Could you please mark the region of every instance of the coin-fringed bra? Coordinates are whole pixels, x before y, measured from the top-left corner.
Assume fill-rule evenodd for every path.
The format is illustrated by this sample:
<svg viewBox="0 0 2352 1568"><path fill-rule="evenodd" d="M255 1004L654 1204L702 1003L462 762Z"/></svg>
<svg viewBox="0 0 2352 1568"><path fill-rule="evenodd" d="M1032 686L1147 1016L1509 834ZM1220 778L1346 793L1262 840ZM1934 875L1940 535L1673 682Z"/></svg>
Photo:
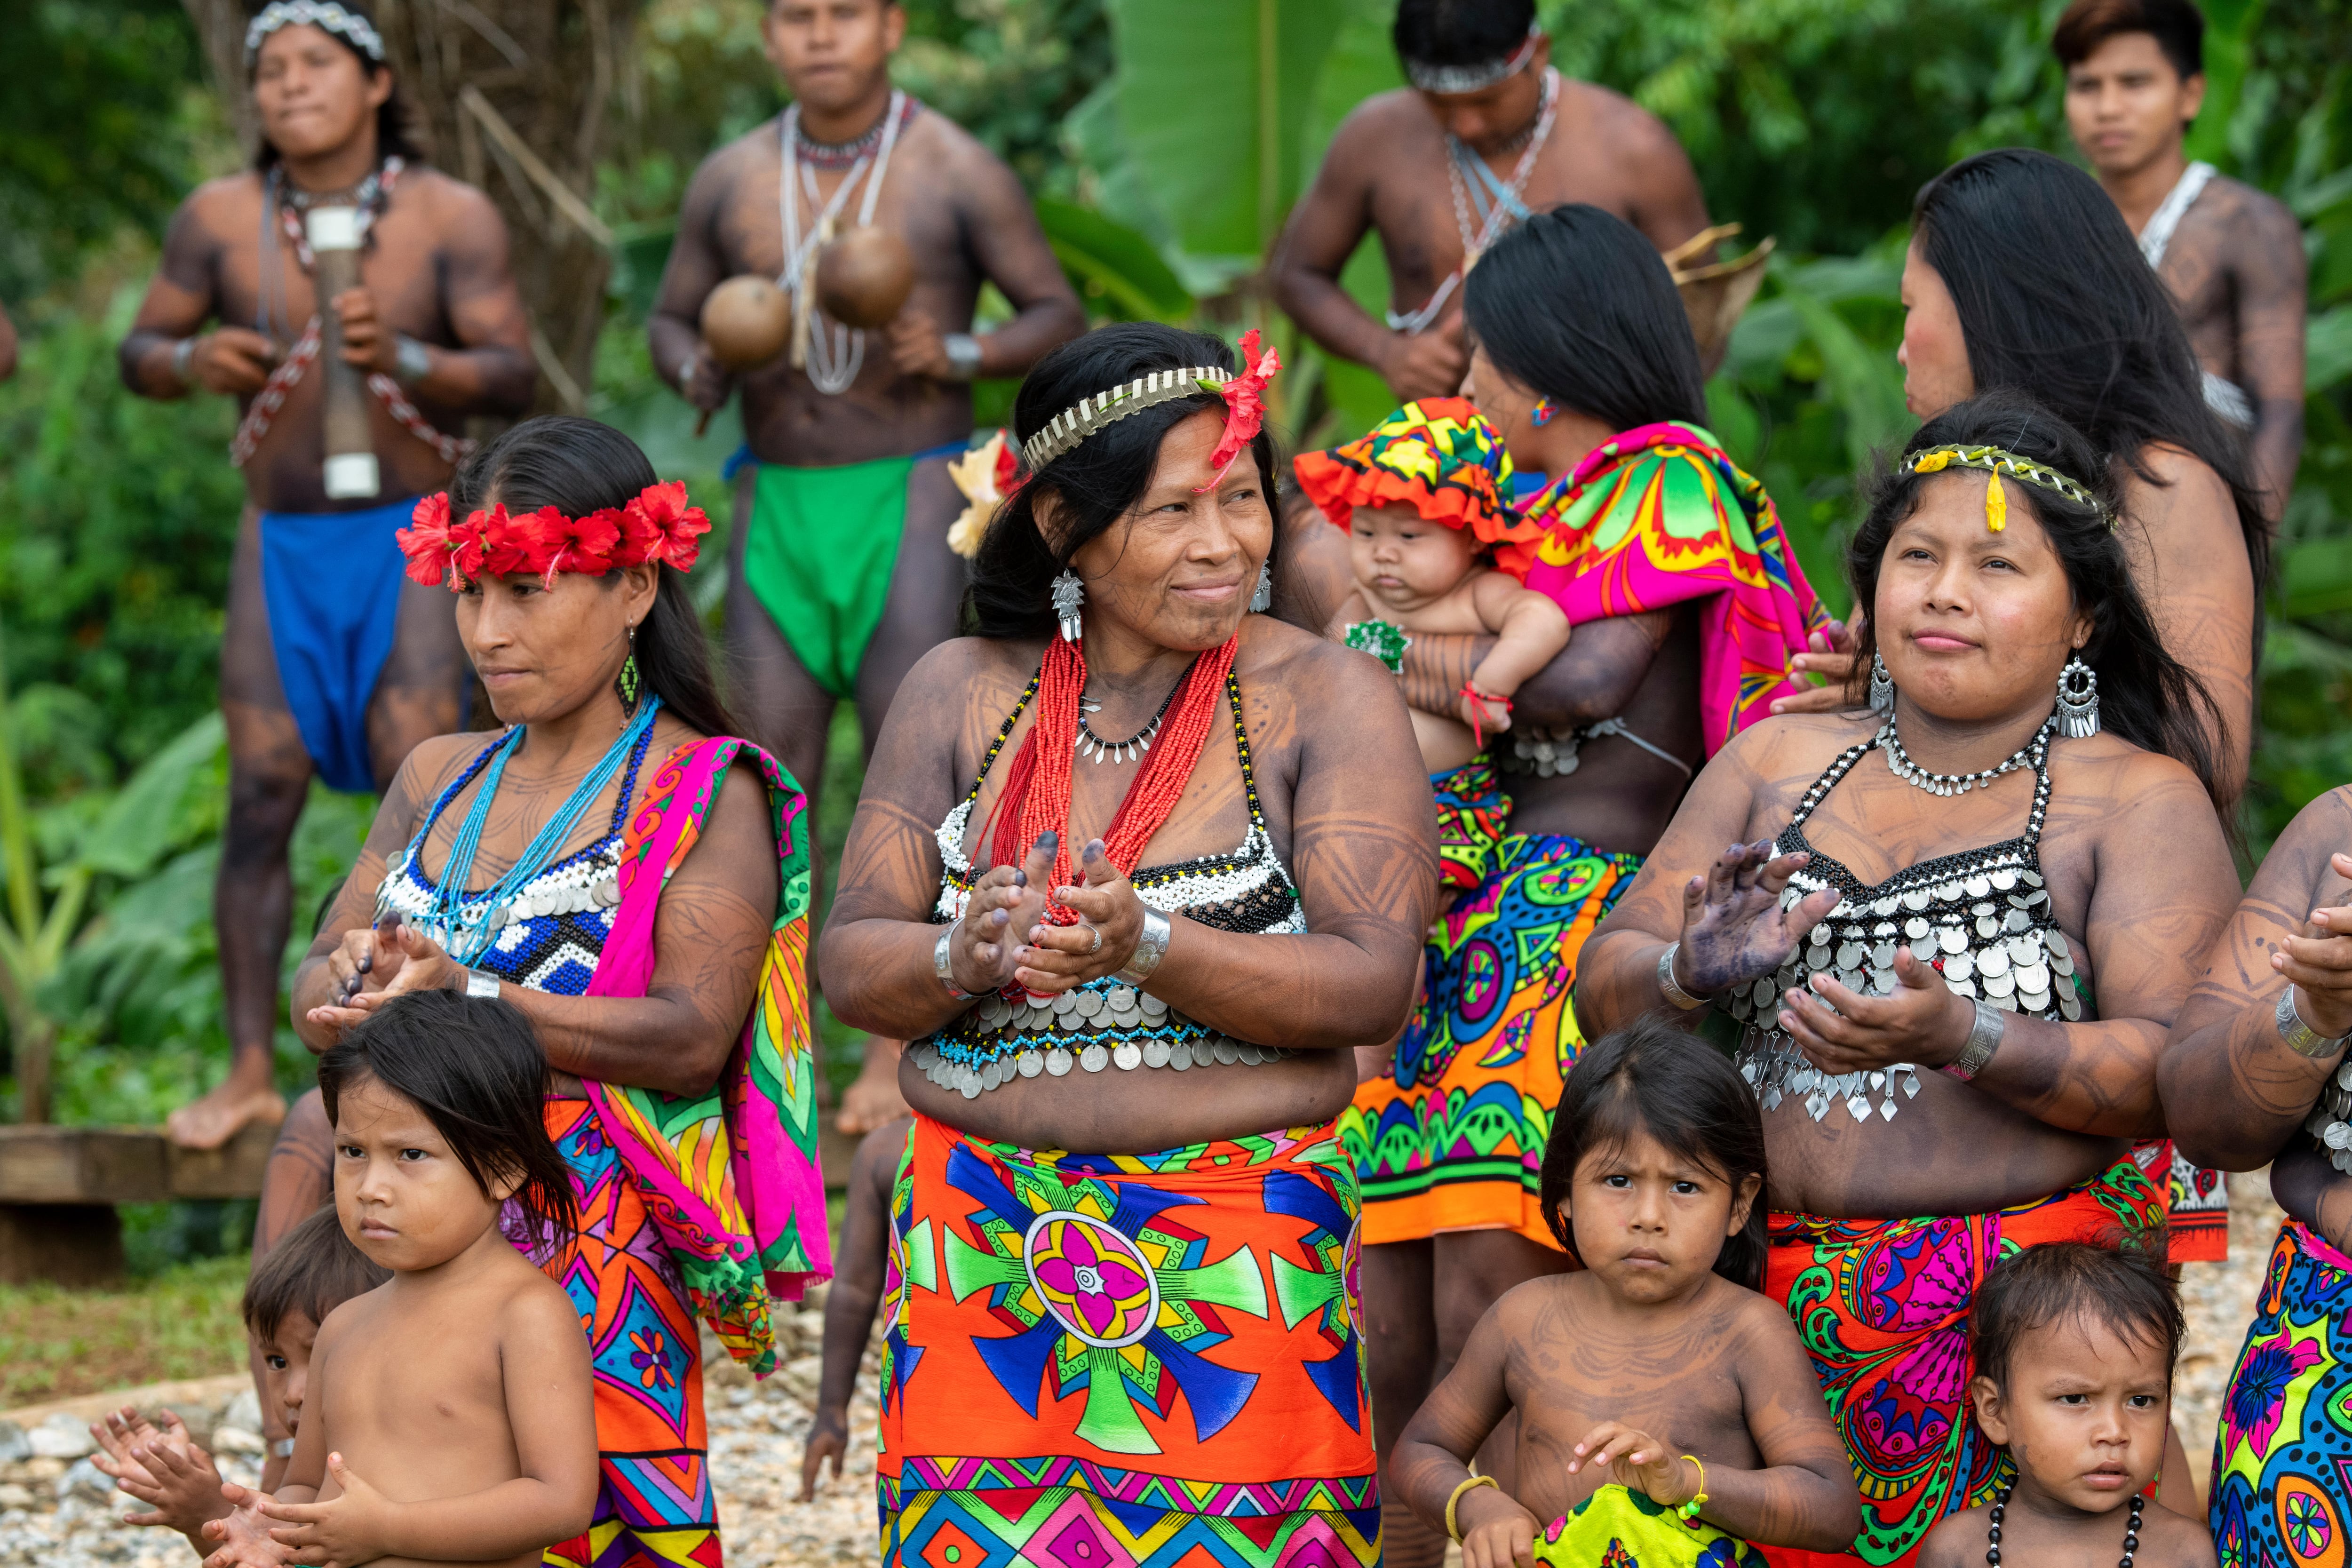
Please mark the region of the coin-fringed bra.
<svg viewBox="0 0 2352 1568"><path fill-rule="evenodd" d="M1856 1122L1895 1117L1899 1100L1919 1093L1918 1067L1908 1062L1863 1073L1828 1074L1814 1067L1775 1022L1780 1000L1822 973L1859 993L1884 995L1895 991L1897 939L1938 971L1949 989L2002 1009L2053 1022L2075 1022L2086 1016L2068 942L2056 922L2037 852L2050 795L2046 739L2032 750L2036 789L2025 833L2010 840L1921 862L1865 886L1841 862L1812 848L1803 825L1835 784L1879 742L1874 736L1843 752L1811 787L1774 844L1775 855L1807 854L1809 865L1793 874L1780 900L1789 910L1814 892L1834 888L1843 898L1777 972L1736 989L1721 1000L1726 1011L1748 1026L1735 1059L1768 1112L1788 1096L1802 1096L1806 1110L1818 1122L1841 1100Z"/></svg>
<svg viewBox="0 0 2352 1568"><path fill-rule="evenodd" d="M983 997L940 1030L911 1046L912 1058L931 1081L971 1099L1015 1079L1066 1075L1075 1066L1089 1072L1242 1062L1254 1065L1292 1053L1235 1039L1187 1016L1148 992L1105 976L1042 1002L1018 986ZM1243 842L1233 851L1137 870L1129 880L1144 904L1217 928L1246 934L1298 934L1306 929L1299 894L1276 854L1262 814L1236 678L1228 673L1225 688L1251 823ZM1034 678L993 738L971 788L936 830L943 870L933 921L943 925L962 917L976 875L964 844L971 813L991 768L1039 685Z"/></svg>

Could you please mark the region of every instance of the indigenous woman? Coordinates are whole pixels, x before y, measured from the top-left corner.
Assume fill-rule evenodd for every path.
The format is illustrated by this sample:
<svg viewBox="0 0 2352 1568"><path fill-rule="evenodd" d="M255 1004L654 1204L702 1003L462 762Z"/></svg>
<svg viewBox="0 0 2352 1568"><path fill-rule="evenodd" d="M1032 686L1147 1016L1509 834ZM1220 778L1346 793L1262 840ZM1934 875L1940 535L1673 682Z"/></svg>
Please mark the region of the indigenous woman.
<svg viewBox="0 0 2352 1568"><path fill-rule="evenodd" d="M2206 402L2202 374L2167 287L2150 268L2118 210L2089 174L2045 153L2007 148L1959 162L1920 193L1901 287L1907 315L1902 349L1907 406L1928 418L1986 388L2019 388L2086 436L2120 488L2120 532L2137 584L2171 655L2207 681L2215 700L2215 803L2227 814L2242 790L2252 745L2260 587L2268 572L2271 531L2249 482L2242 439ZM2229 1202L2219 1173L2196 1169L2158 1139L2139 1151L2147 1169L2167 1172L2171 1258L2176 1262L2225 1258ZM1833 654L1804 657L1800 665L1832 675L1832 686L1777 703L1774 711L1830 710L1860 696L1859 662Z"/></svg>
<svg viewBox="0 0 2352 1568"><path fill-rule="evenodd" d="M902 686L875 751L820 956L826 997L846 1021L911 1042L900 1082L917 1119L894 1203L879 1486L885 1564L973 1561L1370 1564L1380 1556L1380 1515L1358 1333L1355 1179L1332 1127L1355 1082L1352 1048L1387 1041L1402 1023L1436 882L1433 816L1405 709L1379 665L1268 616L1275 454L1259 421L1275 360L1246 335L1242 373L1219 341L1149 323L1108 327L1049 354L1024 384L1013 414L1027 478L992 522L975 560L971 637L935 648Z"/></svg>
<svg viewBox="0 0 2352 1568"><path fill-rule="evenodd" d="M385 799L355 868L296 979L295 1018L314 1051L394 994L434 987L507 999L530 1016L551 1063L546 1127L572 1172L583 1222L576 1238L509 1232L573 1297L591 1342L604 1486L589 1533L547 1552L549 1563L718 1564L720 1554L706 1451L698 1317L756 1372L773 1365L768 1298L790 1300L831 1271L815 1140L804 965L809 864L803 798L790 776L736 731L714 690L700 626L683 581L708 523L623 435L585 419L550 416L520 425L469 458L400 537L413 579L454 589L459 634L506 731L429 740L413 752Z"/></svg>
<svg viewBox="0 0 2352 1568"><path fill-rule="evenodd" d="M2352 1268L2352 1099L2341 1075L2352 1034L2352 786L2339 786L2305 806L2271 850L2173 1028L2158 1078L2169 1129L2186 1156L2230 1171L2269 1169L2272 1193L2287 1215L2222 1405L2209 1502L2213 1540L2225 1563L2309 1564L2338 1553L2352 1515L2352 1336L2345 1288Z"/></svg>
<svg viewBox="0 0 2352 1568"><path fill-rule="evenodd" d="M1940 1517L1990 1500L2011 1468L1966 1404L1969 1302L1988 1268L2017 1247L2162 1223L2164 1196L2131 1157L2130 1141L2162 1130L2155 1062L2196 960L2226 920L2235 879L2208 790L2213 769L2202 688L2163 648L2112 526L2115 489L2087 441L2025 399L2002 394L1959 405L1922 427L1896 468L1875 482L1847 563L1878 681L1874 712L1799 717L1738 735L1708 765L1616 912L1588 946L1577 1007L1591 1031L1660 1008L1722 1010L1740 1027L1738 1060L1763 1105L1769 1165L1767 1293L1785 1302L1811 1354L1863 1488L1863 1529L1853 1548L1870 1565L1906 1563Z"/></svg>
<svg viewBox="0 0 2352 1568"><path fill-rule="evenodd" d="M1442 917L1425 950L1425 991L1405 1032L1360 1086L1341 1131L1365 1191L1370 1352L1381 1441L1389 1442L1449 1368L1484 1310L1514 1283L1566 1267L1537 1198L1540 1163L1564 1076L1585 1041L1569 1005L1582 944L1638 870L1696 765L1763 710L1811 627L1827 625L1763 489L1707 435L1698 353L1668 269L1639 231L1595 207L1578 205L1541 213L1496 244L1469 275L1466 307L1474 344L1469 393L1519 468L1556 476L1525 508L1539 538L1503 547L1528 586L1553 595L1577 627L1568 650L1517 692L1510 728L1439 799L1446 821L1507 813L1507 830L1477 864L1448 863L1473 883ZM1496 639L1417 635L1403 655L1402 688L1416 708L1449 709ZM1392 1518L1391 1563L1434 1563L1444 1543L1402 1513Z"/></svg>

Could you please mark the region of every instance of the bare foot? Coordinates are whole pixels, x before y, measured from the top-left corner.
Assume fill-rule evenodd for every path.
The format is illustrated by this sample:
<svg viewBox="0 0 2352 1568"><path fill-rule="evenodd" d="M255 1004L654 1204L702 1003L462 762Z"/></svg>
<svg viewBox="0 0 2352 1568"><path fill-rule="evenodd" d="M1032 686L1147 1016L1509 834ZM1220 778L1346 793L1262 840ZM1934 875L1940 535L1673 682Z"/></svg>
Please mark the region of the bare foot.
<svg viewBox="0 0 2352 1568"><path fill-rule="evenodd" d="M286 1101L271 1083L269 1058L262 1052L239 1053L225 1083L194 1101L172 1112L167 1119L167 1133L175 1143L186 1148L209 1150L221 1147L249 1123L274 1127L283 1121L287 1109Z"/></svg>
<svg viewBox="0 0 2352 1568"><path fill-rule="evenodd" d="M898 1089L898 1059L906 1042L871 1035L866 1039L863 1065L859 1075L845 1091L835 1124L841 1132L861 1137L909 1110Z"/></svg>

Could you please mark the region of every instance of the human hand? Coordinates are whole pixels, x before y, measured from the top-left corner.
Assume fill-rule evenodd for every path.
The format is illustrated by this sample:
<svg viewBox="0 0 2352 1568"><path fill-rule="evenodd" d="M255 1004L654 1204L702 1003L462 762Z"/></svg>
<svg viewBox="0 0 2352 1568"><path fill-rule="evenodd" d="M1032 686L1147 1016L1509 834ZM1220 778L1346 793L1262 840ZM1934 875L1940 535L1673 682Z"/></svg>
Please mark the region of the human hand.
<svg viewBox="0 0 2352 1568"><path fill-rule="evenodd" d="M847 1443L845 1409L835 1406L821 1406L815 1414L806 1444L802 1467L802 1489L797 1500L806 1502L814 1500L816 1483L826 1460L830 1458L834 1481L839 1481Z"/></svg>
<svg viewBox="0 0 2352 1568"><path fill-rule="evenodd" d="M2352 1030L2352 907L2331 906L2315 910L2299 934L2284 939L2272 955L2272 967L2299 989L2294 1006L2306 1026L2321 1036L2333 1037ZM2352 855L2338 853L2331 857L2330 866L2339 877L2352 879Z"/></svg>
<svg viewBox="0 0 2352 1568"><path fill-rule="evenodd" d="M1496 1488L1480 1486L1462 1494L1455 1507L1455 1523L1459 1531L1464 1568L1534 1568L1532 1544L1542 1525L1529 1510Z"/></svg>
<svg viewBox="0 0 2352 1568"><path fill-rule="evenodd" d="M1603 1421L1575 1446L1566 1468L1573 1474L1587 1465L1608 1465L1613 1480L1670 1509L1689 1502L1701 1490L1701 1476L1694 1463L1672 1453L1665 1443L1623 1422Z"/></svg>
<svg viewBox="0 0 2352 1568"><path fill-rule="evenodd" d="M1377 367L1400 404L1427 397L1452 396L1459 390L1468 368L1468 357L1461 340L1459 316L1450 313L1417 334L1391 333Z"/></svg>
<svg viewBox="0 0 2352 1568"><path fill-rule="evenodd" d="M1080 857L1084 885L1054 888L1054 901L1079 915L1077 922L1058 926L1040 921L1029 928L1026 945L1015 950L1015 979L1034 994L1047 994L1073 989L1084 983L1117 973L1130 963L1142 935L1144 906L1127 879L1111 863L1102 839L1088 841Z"/></svg>
<svg viewBox="0 0 2352 1568"><path fill-rule="evenodd" d="M1059 836L1050 831L1041 835L1020 866L994 866L974 884L962 916L950 931L950 963L956 987L977 995L1002 988L1014 978L1017 933L1034 924L1043 914Z"/></svg>
<svg viewBox="0 0 2352 1568"><path fill-rule="evenodd" d="M282 356L274 341L250 329L225 326L199 336L190 355L188 372L195 383L209 391L226 395L247 395L259 391Z"/></svg>
<svg viewBox="0 0 2352 1568"><path fill-rule="evenodd" d="M956 379L952 363L946 354L941 329L919 310L904 309L883 329L894 367L903 375L926 377L944 381Z"/></svg>
<svg viewBox="0 0 2352 1568"><path fill-rule="evenodd" d="M1857 681L1863 670L1857 653L1860 630L1867 613L1858 609L1846 623L1832 622L1827 632L1814 631L1808 639L1809 651L1792 656L1789 664L1793 674L1820 674L1827 679L1826 686L1808 687L1797 694L1776 699L1769 706L1771 714L1842 711L1864 700L1866 694Z"/></svg>
<svg viewBox="0 0 2352 1568"><path fill-rule="evenodd" d="M719 362L706 342L699 342L684 369L677 390L691 405L705 413L713 412L725 403L733 387L733 377Z"/></svg>
<svg viewBox="0 0 2352 1568"><path fill-rule="evenodd" d="M274 1523L268 1532L272 1541L291 1552L290 1561L323 1568L348 1568L387 1554L384 1535L398 1507L347 1469L341 1453L330 1452L326 1461L328 1470L342 1489L340 1496L323 1502L284 1503L267 1498L258 1504L259 1511Z"/></svg>
<svg viewBox="0 0 2352 1568"><path fill-rule="evenodd" d="M1904 944L1895 950L1895 990L1885 997L1853 991L1825 973L1812 974L1809 989L1790 992L1777 1019L1814 1065L1832 1075L1877 1070L1898 1061L1939 1068L1956 1058L1966 1044L1977 1018L1974 1002L1949 989L1940 973Z"/></svg>
<svg viewBox="0 0 2352 1568"><path fill-rule="evenodd" d="M312 1008L305 1016L313 1024L336 1032L352 1027L396 995L438 989L463 991L467 972L418 928L395 916L367 932L346 933L345 945L330 956L330 973L337 973L340 961L349 961L337 1002ZM363 950L369 967L362 972L359 959L350 958L354 936L373 938L373 948ZM357 989L352 988L354 981L363 982Z"/></svg>
<svg viewBox="0 0 2352 1568"><path fill-rule="evenodd" d="M1508 696L1492 693L1479 687L1474 679L1460 695L1459 710L1463 721L1470 725L1476 735L1507 731L1511 727L1510 711L1512 704Z"/></svg>
<svg viewBox="0 0 2352 1568"><path fill-rule="evenodd" d="M259 1510L268 1495L232 1484L223 1484L220 1491L230 1511L205 1522L199 1531L199 1540L220 1544L204 1559L203 1568L279 1568L294 1561L293 1553L271 1537L268 1519Z"/></svg>
<svg viewBox="0 0 2352 1568"><path fill-rule="evenodd" d="M391 374L396 366L397 335L380 321L373 293L362 284L336 294L331 303L341 323L343 340L342 357L345 362L365 371Z"/></svg>
<svg viewBox="0 0 2352 1568"><path fill-rule="evenodd" d="M94 1468L115 1479L119 1489L149 1505L150 1511L125 1515L125 1523L166 1527L194 1537L204 1522L230 1511L221 1494L222 1480L209 1455L191 1438L178 1415L166 1411L160 1429L128 1405L89 1426L102 1451L91 1457Z"/></svg>
<svg viewBox="0 0 2352 1568"><path fill-rule="evenodd" d="M1676 982L1695 995L1709 995L1777 970L1793 952L1800 938L1841 901L1834 888L1812 893L1790 909L1781 908L1780 896L1790 876L1810 862L1805 853L1775 858L1769 839L1752 844L1731 846L1704 875L1691 877L1684 889L1684 924L1676 963Z"/></svg>

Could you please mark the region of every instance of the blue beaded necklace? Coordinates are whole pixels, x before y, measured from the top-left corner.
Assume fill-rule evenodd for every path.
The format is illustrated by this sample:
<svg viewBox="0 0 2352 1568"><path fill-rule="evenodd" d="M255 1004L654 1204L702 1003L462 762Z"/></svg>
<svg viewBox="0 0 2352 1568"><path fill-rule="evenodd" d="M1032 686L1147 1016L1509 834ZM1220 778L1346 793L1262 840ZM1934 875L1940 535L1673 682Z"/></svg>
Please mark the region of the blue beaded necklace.
<svg viewBox="0 0 2352 1568"><path fill-rule="evenodd" d="M457 963L470 966L509 921L512 902L555 859L586 810L616 774L652 724L662 700L649 693L625 731L551 816L502 878L480 892L467 892L485 821L506 764L523 739L525 727L515 725L495 751L433 890L433 900L419 921ZM429 816L407 848L407 860L421 868L424 842L436 819Z"/></svg>

